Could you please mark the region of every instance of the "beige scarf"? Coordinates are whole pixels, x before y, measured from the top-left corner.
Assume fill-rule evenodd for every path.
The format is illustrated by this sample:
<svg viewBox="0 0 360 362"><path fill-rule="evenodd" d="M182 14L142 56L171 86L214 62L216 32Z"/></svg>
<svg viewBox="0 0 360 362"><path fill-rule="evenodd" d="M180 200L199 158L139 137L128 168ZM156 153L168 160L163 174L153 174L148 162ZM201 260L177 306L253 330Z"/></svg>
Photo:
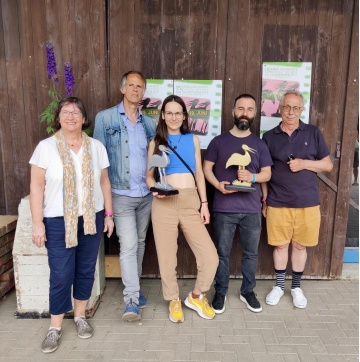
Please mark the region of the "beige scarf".
<svg viewBox="0 0 360 362"><path fill-rule="evenodd" d="M76 173L69 147L61 129L55 134L57 141L57 145L63 166L63 203L64 207L65 235L66 248L70 248L78 245L77 233L78 231L78 199L76 181ZM84 234L96 234L95 215L94 182L94 176L90 140L86 133L82 132L83 144L82 179L83 202L82 202L84 225Z"/></svg>

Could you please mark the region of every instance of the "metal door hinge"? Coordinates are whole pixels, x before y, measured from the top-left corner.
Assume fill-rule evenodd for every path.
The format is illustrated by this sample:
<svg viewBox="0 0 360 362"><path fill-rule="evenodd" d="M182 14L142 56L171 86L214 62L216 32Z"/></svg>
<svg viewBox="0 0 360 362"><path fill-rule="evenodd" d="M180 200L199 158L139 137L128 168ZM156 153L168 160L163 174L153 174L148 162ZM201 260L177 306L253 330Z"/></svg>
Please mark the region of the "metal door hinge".
<svg viewBox="0 0 360 362"><path fill-rule="evenodd" d="M336 143L336 149L335 158L338 158L339 159L341 155L340 146L341 148L341 142L339 141L337 142Z"/></svg>

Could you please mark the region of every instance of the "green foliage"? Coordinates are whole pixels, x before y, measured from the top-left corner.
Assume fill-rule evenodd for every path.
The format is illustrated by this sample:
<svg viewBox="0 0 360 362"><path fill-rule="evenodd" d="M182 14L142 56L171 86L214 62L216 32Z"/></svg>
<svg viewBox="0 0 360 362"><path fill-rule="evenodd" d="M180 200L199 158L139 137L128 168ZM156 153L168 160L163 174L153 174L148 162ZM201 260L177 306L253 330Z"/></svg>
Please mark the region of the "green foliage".
<svg viewBox="0 0 360 362"><path fill-rule="evenodd" d="M49 89L48 93L50 97L52 100L48 105L45 110L41 113L40 118L40 122L46 122L47 127L46 128L46 132L49 134L54 134L55 130L53 126L53 122L55 118L55 111L61 98L61 95L54 87Z"/></svg>
<svg viewBox="0 0 360 362"><path fill-rule="evenodd" d="M51 99L53 99L48 105L46 109L41 113L40 118L40 122L46 122L47 127L46 128L46 132L51 135L55 133L55 128L54 130L53 124L55 117L55 111L61 98L61 94L54 88L50 88L52 89L49 89L48 93ZM89 136L92 136L92 128L88 128L83 131Z"/></svg>
<svg viewBox="0 0 360 362"><path fill-rule="evenodd" d="M89 136L92 136L92 132L93 133L91 128L88 128L83 131Z"/></svg>
<svg viewBox="0 0 360 362"><path fill-rule="evenodd" d="M48 77L53 83L52 87L48 89L48 94L51 100L49 104L41 114L40 117L40 122L45 122L47 127L46 128L46 132L49 134L55 134L54 124L55 116L55 112L62 97L61 93L56 90L56 86L59 82L59 79L57 75L55 54L54 53L54 48L51 42L46 42L46 47L47 67ZM64 70L65 76L65 83L67 90L66 96L71 96L72 92L75 82L70 64L66 62ZM89 129L83 130L89 135L91 135L92 131L89 127Z"/></svg>

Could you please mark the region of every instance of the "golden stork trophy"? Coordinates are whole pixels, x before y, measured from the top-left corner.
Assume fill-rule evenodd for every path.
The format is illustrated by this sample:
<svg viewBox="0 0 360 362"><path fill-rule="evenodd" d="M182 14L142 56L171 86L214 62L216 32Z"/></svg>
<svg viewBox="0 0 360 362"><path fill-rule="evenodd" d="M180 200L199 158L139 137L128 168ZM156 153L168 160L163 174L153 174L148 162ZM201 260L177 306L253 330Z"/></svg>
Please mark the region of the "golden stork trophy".
<svg viewBox="0 0 360 362"><path fill-rule="evenodd" d="M239 170L245 169L246 166L250 164L251 160L251 156L248 152L255 153L256 151L243 143L242 148L244 151L244 155L237 153L233 153L228 160L226 164L226 169L230 166L238 166ZM231 184L225 185L225 189L229 190L233 190L245 192L251 192L256 191L256 188L252 186L252 183L235 179Z"/></svg>
<svg viewBox="0 0 360 362"><path fill-rule="evenodd" d="M160 181L156 182L155 186L150 188L150 191L156 192L160 195L164 195L168 196L178 194L178 190L174 189L171 185L167 183L166 178L166 168L170 162L169 158L167 154L171 153L171 150L163 145L159 145L159 150L161 151L161 155L156 154L152 155L148 166L148 170L150 170L154 167L157 167L160 175Z"/></svg>

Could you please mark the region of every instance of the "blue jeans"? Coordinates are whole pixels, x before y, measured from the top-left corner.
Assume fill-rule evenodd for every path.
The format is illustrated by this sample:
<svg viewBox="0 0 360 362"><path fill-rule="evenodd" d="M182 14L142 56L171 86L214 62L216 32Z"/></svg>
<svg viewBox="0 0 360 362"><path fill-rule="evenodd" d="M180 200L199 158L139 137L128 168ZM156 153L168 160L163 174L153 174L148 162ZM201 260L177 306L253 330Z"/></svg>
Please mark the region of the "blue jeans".
<svg viewBox="0 0 360 362"><path fill-rule="evenodd" d="M96 234L92 235L84 235L83 220L82 216L78 218L78 246L66 249L65 240L65 225L63 217L45 218L43 220L45 227L47 240L45 244L48 254L48 262L50 270L49 305L49 312L53 315L58 315L72 310L71 291L73 287L73 297L78 300L89 300L93 286L95 269L101 238L103 234L103 211L96 213Z"/></svg>
<svg viewBox="0 0 360 362"><path fill-rule="evenodd" d="M112 193L114 219L116 230L120 245L120 263L122 279L125 288L123 292L124 296L124 300L126 304L131 300L138 304L139 292L140 288L139 281L142 271L142 265L145 248L145 243L146 235L150 220L152 200L152 194L150 193L144 197L129 197Z"/></svg>
<svg viewBox="0 0 360 362"><path fill-rule="evenodd" d="M240 241L243 248L242 265L242 270L243 280L240 291L242 293L247 293L252 291L256 285L255 275L257 267L258 253L258 247L261 230L261 213L232 213L214 212L214 230L215 242L219 258L219 264L215 278L215 290L223 295L227 295L229 280L229 259L232 248L235 231L237 226L239 226L240 236Z"/></svg>

